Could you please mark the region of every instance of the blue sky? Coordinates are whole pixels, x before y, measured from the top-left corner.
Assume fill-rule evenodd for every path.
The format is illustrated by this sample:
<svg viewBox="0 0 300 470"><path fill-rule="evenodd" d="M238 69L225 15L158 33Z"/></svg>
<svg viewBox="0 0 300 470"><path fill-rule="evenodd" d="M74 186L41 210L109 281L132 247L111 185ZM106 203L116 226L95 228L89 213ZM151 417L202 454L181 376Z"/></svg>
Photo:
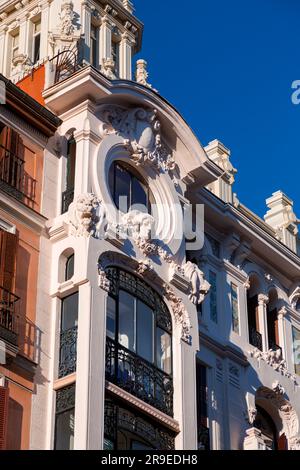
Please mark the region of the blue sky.
<svg viewBox="0 0 300 470"><path fill-rule="evenodd" d="M145 25L143 48L138 56L147 60L150 74L149 82L180 111L203 145L217 137L232 151L232 162L238 170L237 179L234 188L242 202L261 216L266 212L265 199L279 188L294 200L296 213L300 219L300 193L299 189L300 155L299 137L300 105L296 106L291 103L292 81L300 79L300 0L190 0L186 3L178 0L134 0L136 15Z"/></svg>

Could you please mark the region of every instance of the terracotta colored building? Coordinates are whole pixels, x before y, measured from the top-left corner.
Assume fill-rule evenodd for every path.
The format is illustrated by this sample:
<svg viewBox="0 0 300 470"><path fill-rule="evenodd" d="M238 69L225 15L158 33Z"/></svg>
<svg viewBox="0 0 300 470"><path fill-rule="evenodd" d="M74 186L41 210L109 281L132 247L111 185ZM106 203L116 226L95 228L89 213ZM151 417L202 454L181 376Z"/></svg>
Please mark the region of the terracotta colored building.
<svg viewBox="0 0 300 470"><path fill-rule="evenodd" d="M31 409L31 399L35 381L41 380L37 367L41 334L35 324L40 235L45 219L41 214L41 195L43 184L43 153L49 139L55 132L60 121L37 102L1 75L0 80L6 84L6 104L0 105L0 356L0 449L25 449L29 448Z"/></svg>

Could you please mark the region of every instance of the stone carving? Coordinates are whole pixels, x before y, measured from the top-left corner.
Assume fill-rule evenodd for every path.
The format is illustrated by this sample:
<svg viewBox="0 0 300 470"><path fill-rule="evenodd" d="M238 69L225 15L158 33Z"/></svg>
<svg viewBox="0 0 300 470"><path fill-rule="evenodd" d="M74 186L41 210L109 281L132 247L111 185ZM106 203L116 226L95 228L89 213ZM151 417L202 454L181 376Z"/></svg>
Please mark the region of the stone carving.
<svg viewBox="0 0 300 470"><path fill-rule="evenodd" d="M78 196L75 202L70 205L68 213L69 217L69 222L71 226L71 233L76 236L80 236L100 238L104 237L105 233L105 229L107 224L105 214L104 207L95 195L91 193L86 193Z"/></svg>
<svg viewBox="0 0 300 470"><path fill-rule="evenodd" d="M253 425L256 419L257 415L257 409L254 407L249 407L245 413L245 418L247 422L251 425Z"/></svg>
<svg viewBox="0 0 300 470"><path fill-rule="evenodd" d="M181 337L185 341L189 343L191 342L191 337L190 332L191 328L189 316L181 298L177 297L174 292L169 285L165 283L163 287L166 298L168 299L171 305L172 311L173 311L176 323L181 325L182 331Z"/></svg>
<svg viewBox="0 0 300 470"><path fill-rule="evenodd" d="M62 36L72 36L74 32L74 26L73 22L75 17L74 11L74 7L73 2L69 0L66 0L62 3L61 7L61 11L59 15L60 19L60 32Z"/></svg>
<svg viewBox="0 0 300 470"><path fill-rule="evenodd" d="M285 394L285 390L283 386L278 382L280 381L275 381L272 385L272 389L275 393L279 395L283 395Z"/></svg>
<svg viewBox="0 0 300 470"><path fill-rule="evenodd" d="M204 279L204 274L195 263L189 261L183 266L184 274L189 280L191 284L191 290L189 298L194 305L198 305L202 303L204 299L210 288L210 284Z"/></svg>
<svg viewBox="0 0 300 470"><path fill-rule="evenodd" d="M12 60L12 77L14 77L18 75L19 77L23 74L28 73L31 69L33 65L30 59L27 55L23 54L17 54Z"/></svg>
<svg viewBox="0 0 300 470"><path fill-rule="evenodd" d="M147 82L147 81L149 74L147 70L147 63L145 60L141 59L137 61L136 66L137 66L136 71L136 79L137 83L152 89L152 85Z"/></svg>
<svg viewBox="0 0 300 470"><path fill-rule="evenodd" d="M127 230L127 232L134 240L139 241L137 240L150 241L152 238L152 233L155 221L153 217L147 213L141 212L137 210L133 210L126 214L122 217L123 229Z"/></svg>
<svg viewBox="0 0 300 470"><path fill-rule="evenodd" d="M102 61L101 69L101 73L111 80L115 80L117 78L115 74L115 63L113 59L111 58L104 58Z"/></svg>
<svg viewBox="0 0 300 470"><path fill-rule="evenodd" d="M141 260L138 263L138 265L137 270L138 274L142 275L146 273L148 271L153 271L153 266L148 258Z"/></svg>
<svg viewBox="0 0 300 470"><path fill-rule="evenodd" d="M300 301L300 286L297 286L290 296L290 300L291 304L294 309L297 309L297 306Z"/></svg>
<svg viewBox="0 0 300 470"><path fill-rule="evenodd" d="M289 450L300 450L300 436L296 436L289 439Z"/></svg>
<svg viewBox="0 0 300 470"><path fill-rule="evenodd" d="M296 385L297 380L296 376L289 372L287 368L287 364L284 358L283 358L281 349L279 348L275 350L270 350L266 352L263 352L256 348L249 352L250 356L258 360L258 361L262 360L276 371L280 372L284 376L291 379Z"/></svg>
<svg viewBox="0 0 300 470"><path fill-rule="evenodd" d="M169 171L175 170L176 165L174 160L167 148L163 144L161 138L161 124L157 117L157 111L140 108L127 109L116 105L103 105L100 109L100 115L104 124L101 129L102 138L110 134L116 134L123 137L125 147L129 152L132 160L137 166L147 164L151 165L158 170Z"/></svg>

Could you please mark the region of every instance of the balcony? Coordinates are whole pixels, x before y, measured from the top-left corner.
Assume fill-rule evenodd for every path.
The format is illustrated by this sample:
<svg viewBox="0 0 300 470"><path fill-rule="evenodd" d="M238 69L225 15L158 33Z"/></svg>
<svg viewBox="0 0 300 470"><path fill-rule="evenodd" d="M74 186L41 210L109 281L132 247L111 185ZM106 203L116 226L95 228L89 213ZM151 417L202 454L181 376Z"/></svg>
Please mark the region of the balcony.
<svg viewBox="0 0 300 470"><path fill-rule="evenodd" d="M21 299L7 290L0 286L0 339L8 342L16 346L17 346L18 342L18 338L16 329L17 325L17 303Z"/></svg>
<svg viewBox="0 0 300 470"><path fill-rule="evenodd" d="M106 379L135 396L163 412L171 416L173 415L173 384L172 377L165 373L149 362L136 355L132 352L118 344L114 341L107 337L106 340Z"/></svg>
<svg viewBox="0 0 300 470"><path fill-rule="evenodd" d="M251 327L249 327L249 341L251 345L252 345L261 351L263 350L262 343L262 336L255 328Z"/></svg>
<svg viewBox="0 0 300 470"><path fill-rule="evenodd" d="M2 189L23 202L24 198L34 202L36 190L36 180L26 173L24 169L25 163L23 159L14 154L7 148L0 144L0 189Z"/></svg>
<svg viewBox="0 0 300 470"><path fill-rule="evenodd" d="M77 347L77 342L78 330L77 325L71 328L61 332L60 335L60 343L59 362L59 366L58 377L61 378L73 373L76 371Z"/></svg>

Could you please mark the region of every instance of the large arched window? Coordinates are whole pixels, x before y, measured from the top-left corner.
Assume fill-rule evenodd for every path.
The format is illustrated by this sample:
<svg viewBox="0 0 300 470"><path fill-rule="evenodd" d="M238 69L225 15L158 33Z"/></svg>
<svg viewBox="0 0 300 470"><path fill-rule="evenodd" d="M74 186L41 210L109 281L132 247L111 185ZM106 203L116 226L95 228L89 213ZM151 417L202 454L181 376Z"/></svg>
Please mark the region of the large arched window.
<svg viewBox="0 0 300 470"><path fill-rule="evenodd" d="M173 412L172 354L172 323L170 314L166 306L160 297L154 290L141 280L129 273L117 268L108 268L107 273L111 286L107 304L107 328L106 373L107 379L171 416Z"/></svg>
<svg viewBox="0 0 300 470"><path fill-rule="evenodd" d="M127 213L133 205L143 206L145 212L151 213L151 206L154 202L153 196L147 184L139 174L131 167L123 162L115 161L111 166L109 172L109 183L110 191L116 206L121 212ZM142 207L138 209L142 211Z"/></svg>

